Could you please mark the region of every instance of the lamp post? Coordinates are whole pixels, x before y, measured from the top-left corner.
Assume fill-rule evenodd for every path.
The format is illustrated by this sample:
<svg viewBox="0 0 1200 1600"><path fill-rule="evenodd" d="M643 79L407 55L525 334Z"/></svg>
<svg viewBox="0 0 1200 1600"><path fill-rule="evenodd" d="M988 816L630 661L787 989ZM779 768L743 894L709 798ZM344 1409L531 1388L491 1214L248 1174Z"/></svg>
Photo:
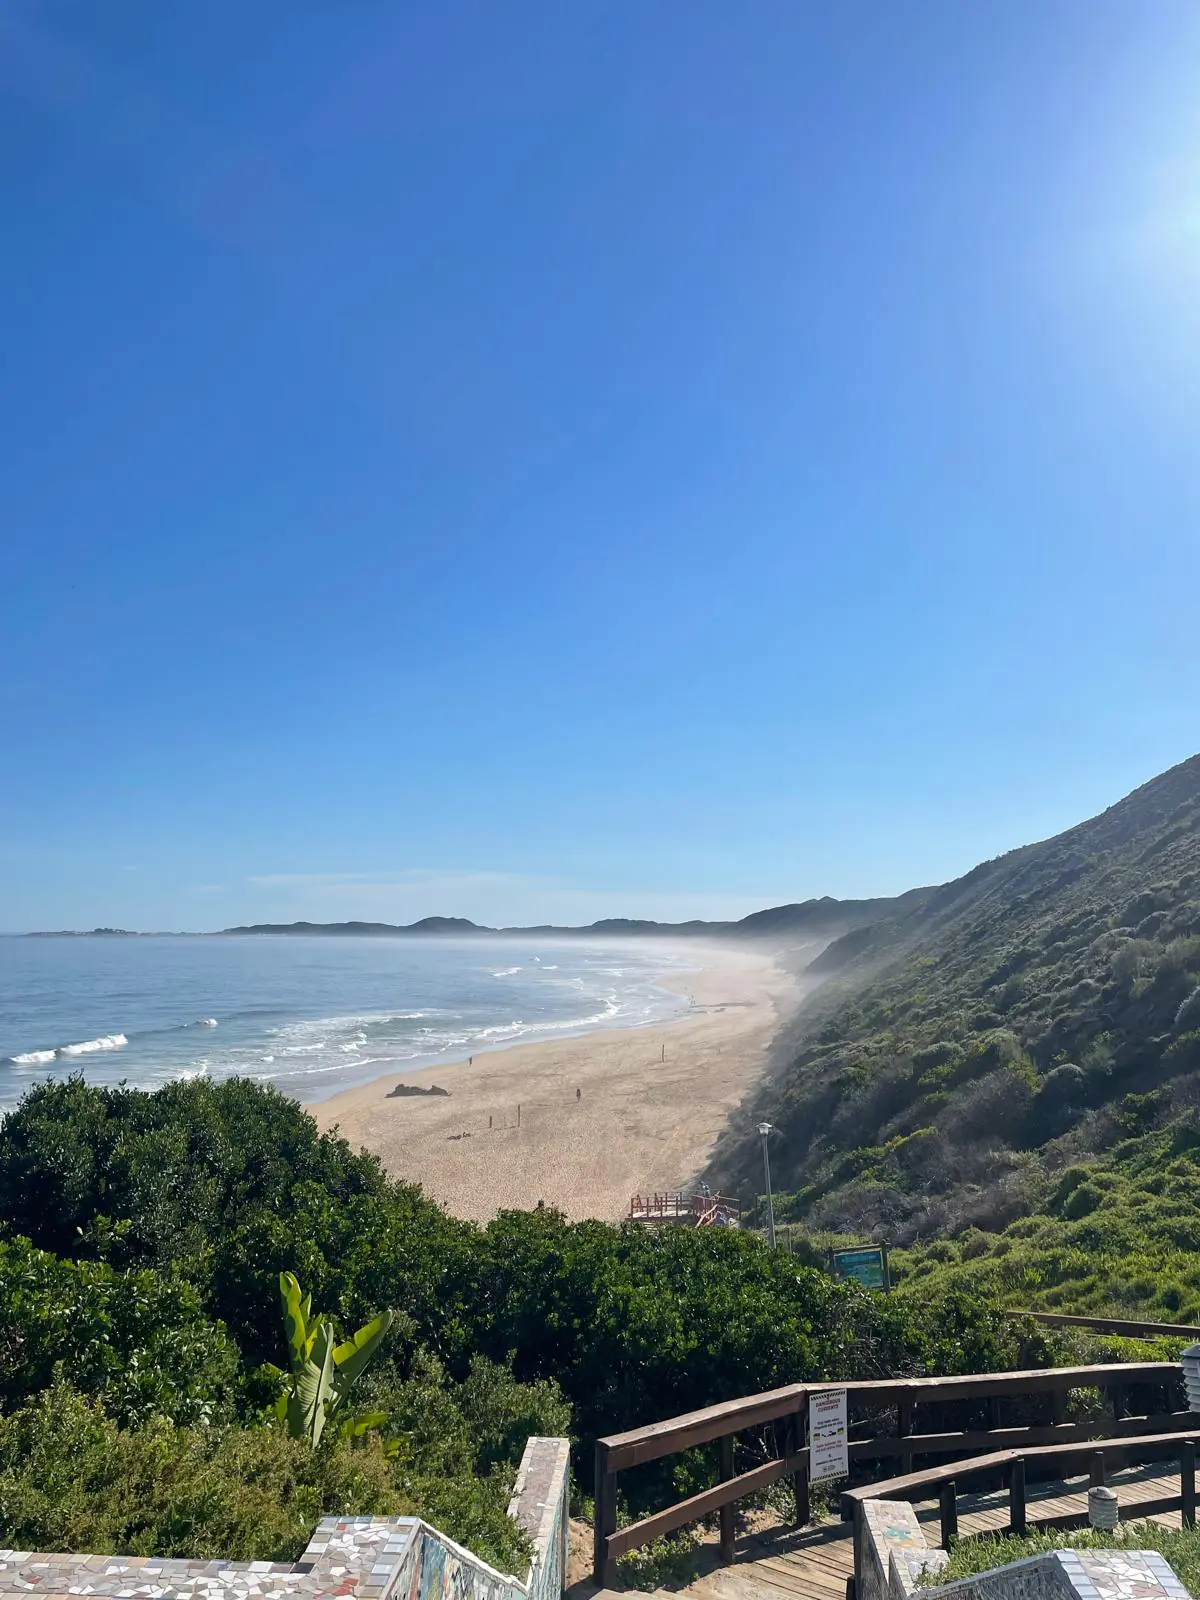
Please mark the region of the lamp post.
<svg viewBox="0 0 1200 1600"><path fill-rule="evenodd" d="M775 1247L775 1231L768 1148L767 1140L769 1135L773 1130L771 1124L765 1122L758 1124L758 1131L762 1139L762 1145L767 1205L767 1237L769 1246Z"/></svg>

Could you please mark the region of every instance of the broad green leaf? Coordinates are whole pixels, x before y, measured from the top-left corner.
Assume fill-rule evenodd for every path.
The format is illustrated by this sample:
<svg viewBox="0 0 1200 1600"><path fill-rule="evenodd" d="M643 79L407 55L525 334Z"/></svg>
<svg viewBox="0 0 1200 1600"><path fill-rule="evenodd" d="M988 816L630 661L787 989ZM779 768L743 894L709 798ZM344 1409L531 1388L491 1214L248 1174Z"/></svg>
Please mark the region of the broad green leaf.
<svg viewBox="0 0 1200 1600"><path fill-rule="evenodd" d="M382 1313L356 1332L351 1338L338 1346L334 1352L334 1359L337 1367L336 1381L339 1398L344 1397L350 1387L375 1355L392 1322L393 1313L389 1310Z"/></svg>

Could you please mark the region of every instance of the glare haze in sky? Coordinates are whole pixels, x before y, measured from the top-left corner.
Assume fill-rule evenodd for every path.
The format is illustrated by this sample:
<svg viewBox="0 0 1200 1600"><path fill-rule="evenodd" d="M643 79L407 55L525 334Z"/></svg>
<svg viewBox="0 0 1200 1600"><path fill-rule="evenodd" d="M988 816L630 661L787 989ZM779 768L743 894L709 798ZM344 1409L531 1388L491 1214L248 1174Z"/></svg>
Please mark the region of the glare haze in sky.
<svg viewBox="0 0 1200 1600"><path fill-rule="evenodd" d="M215 927L242 920L459 914L490 922L735 915L785 899L898 892L1079 821L1200 746L1196 601L1200 564L1200 106L1193 89L1200 14L1182 0L833 6L681 0L383 6L348 0L162 6L158 0L0 0L0 175L5 195L0 367L0 927Z"/></svg>

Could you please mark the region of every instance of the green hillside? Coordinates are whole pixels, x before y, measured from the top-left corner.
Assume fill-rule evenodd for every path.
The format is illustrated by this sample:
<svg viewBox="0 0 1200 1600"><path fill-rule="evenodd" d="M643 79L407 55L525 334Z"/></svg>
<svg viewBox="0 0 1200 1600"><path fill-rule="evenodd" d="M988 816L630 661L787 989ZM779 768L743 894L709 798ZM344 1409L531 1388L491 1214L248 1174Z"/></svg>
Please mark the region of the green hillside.
<svg viewBox="0 0 1200 1600"><path fill-rule="evenodd" d="M1143 1247L1194 1250L1200 1188L1188 1150L1200 1140L1196 1070L1200 1065L1200 757L1194 757L1148 783L1099 816L1047 841L1016 850L830 946L813 966L829 979L797 1021L781 1064L718 1147L711 1176L748 1191L760 1185L760 1155L753 1125L765 1116L777 1126L772 1158L777 1184L793 1192L792 1212L812 1227L908 1243L958 1239L919 1258L922 1266L992 1259L990 1237L1014 1223L999 1256L1036 1237L1038 1259L1059 1248L1095 1252L1096 1245L1069 1233L1118 1190L1126 1197L1112 1223L1148 1212L1130 1196L1155 1197L1165 1184L1185 1225L1140 1229ZM1043 1278L1007 1285L1019 1299L1057 1280L1060 1300L1085 1276L1060 1264ZM1121 1304L1148 1303L1160 1291L1131 1273L1108 1296ZM1179 1300L1200 1315L1200 1300L1181 1282ZM1094 1303L1101 1292L1094 1282L1083 1297ZM1095 1163L1094 1181L1077 1172Z"/></svg>

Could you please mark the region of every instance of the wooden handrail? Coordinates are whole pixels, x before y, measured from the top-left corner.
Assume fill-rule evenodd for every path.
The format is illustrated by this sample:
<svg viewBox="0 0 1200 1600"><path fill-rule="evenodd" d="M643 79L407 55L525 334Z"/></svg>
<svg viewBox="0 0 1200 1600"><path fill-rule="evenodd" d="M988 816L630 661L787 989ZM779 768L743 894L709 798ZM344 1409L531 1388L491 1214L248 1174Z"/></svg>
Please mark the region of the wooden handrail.
<svg viewBox="0 0 1200 1600"><path fill-rule="evenodd" d="M848 1403L863 1401L885 1405L903 1399L918 1404L1086 1387L1102 1387L1116 1380L1123 1384L1161 1381L1165 1370L1178 1371L1171 1362L1106 1364L948 1377L908 1378L800 1384L726 1402L600 1439L597 1448L604 1447L609 1471L618 1471L787 1415L803 1405L810 1389L846 1388Z"/></svg>
<svg viewBox="0 0 1200 1600"><path fill-rule="evenodd" d="M1196 1437L1181 1437L1181 1431L1000 1451L844 1491L841 1498L842 1518L857 1521L864 1502L875 1499L929 1499L933 1490L938 1492L942 1546L946 1547L958 1534L957 1499L958 1485L965 1479L1007 1472L1009 1487L1009 1530L1021 1534L1029 1528L1069 1528L1088 1524L1088 1514L1084 1511L1030 1519L1026 1493L1026 1466L1030 1463L1063 1463L1088 1458L1090 1483L1104 1484L1111 1461L1135 1454L1143 1459L1174 1458L1179 1460L1180 1493L1137 1503L1136 1512L1143 1518L1179 1509L1184 1528L1196 1526ZM855 1537L855 1582L858 1593L862 1593L863 1540ZM1194 1425L1198 1419L1190 1412L1181 1420Z"/></svg>
<svg viewBox="0 0 1200 1600"><path fill-rule="evenodd" d="M904 1475L843 1491L841 1498L844 1519L849 1520L856 1506L867 1500L928 1498L927 1491L950 1481L991 1474L1017 1460L1025 1462L1046 1461L1056 1462L1092 1456L1117 1456L1135 1451L1148 1456L1178 1454L1182 1442L1181 1435L1190 1424L1191 1431L1200 1432L1195 1414L1182 1415L1180 1428L1166 1432L1007 1449Z"/></svg>
<svg viewBox="0 0 1200 1600"><path fill-rule="evenodd" d="M732 1503L787 1476L792 1479L799 1523L808 1521L808 1452L802 1445L810 1392L835 1386L846 1390L849 1411L895 1410L895 1431L848 1441L850 1462L897 1457L910 1470L913 1455L962 1455L1000 1441L1011 1448L976 1458L995 1467L1039 1451L1081 1452L1095 1438L1111 1439L1111 1448L1130 1450L1150 1439L1173 1438L1196 1423L1190 1413L1166 1413L1145 1417L1123 1417L1123 1399L1130 1386L1175 1384L1180 1377L1177 1363L1139 1362L937 1377L792 1384L767 1392L724 1402L596 1441L594 1581L601 1587L612 1586L616 1558L650 1540L722 1509L722 1548L731 1550ZM615 1525L619 1472L717 1440L722 1441L722 1482L619 1531ZM994 1405L989 1428L917 1433L913 1427L913 1408L981 1399L999 1400L1040 1394L1058 1397L1052 1422L1001 1427ZM779 1457L738 1476L732 1472L732 1436L774 1421L787 1425ZM1062 1421L1062 1405L1068 1389L1097 1388L1112 1396L1112 1415L1076 1422ZM939 1468L935 1481L945 1482L950 1468ZM954 1472L975 1470L972 1461ZM861 1498L872 1497L858 1490L847 1492Z"/></svg>
<svg viewBox="0 0 1200 1600"><path fill-rule="evenodd" d="M1200 1338L1200 1327L1046 1312L1022 1310L1013 1310L1004 1313L1010 1317L1034 1320L1041 1324L1058 1327L1083 1327L1124 1336L1149 1338L1164 1337Z"/></svg>

